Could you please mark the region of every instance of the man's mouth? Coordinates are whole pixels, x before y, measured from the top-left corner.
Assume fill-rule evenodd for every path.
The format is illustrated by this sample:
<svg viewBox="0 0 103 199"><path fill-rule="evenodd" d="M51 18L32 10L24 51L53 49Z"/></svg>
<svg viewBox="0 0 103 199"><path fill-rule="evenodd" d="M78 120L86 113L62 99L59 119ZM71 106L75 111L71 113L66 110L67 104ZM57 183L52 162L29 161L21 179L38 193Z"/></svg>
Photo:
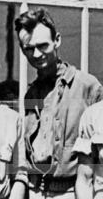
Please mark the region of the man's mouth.
<svg viewBox="0 0 103 199"><path fill-rule="evenodd" d="M46 61L47 60L44 59L36 61L36 65L44 67L42 66L44 65L45 66Z"/></svg>

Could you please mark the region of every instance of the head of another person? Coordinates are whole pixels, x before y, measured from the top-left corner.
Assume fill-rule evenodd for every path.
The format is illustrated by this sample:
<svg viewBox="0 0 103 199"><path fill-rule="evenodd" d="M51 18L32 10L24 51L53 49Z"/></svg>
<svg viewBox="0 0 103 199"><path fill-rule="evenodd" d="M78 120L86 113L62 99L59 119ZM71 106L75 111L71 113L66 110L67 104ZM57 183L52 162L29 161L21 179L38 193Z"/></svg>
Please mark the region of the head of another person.
<svg viewBox="0 0 103 199"><path fill-rule="evenodd" d="M47 10L43 8L40 8L35 11L31 10L21 15L20 16L20 17L16 19L15 23L16 29L21 47L23 52L26 56L30 64L40 72L45 75L46 74L47 75L56 70L56 63L58 58L57 54L57 50L59 47L61 43L61 37L59 32L56 32L56 30L54 22Z"/></svg>

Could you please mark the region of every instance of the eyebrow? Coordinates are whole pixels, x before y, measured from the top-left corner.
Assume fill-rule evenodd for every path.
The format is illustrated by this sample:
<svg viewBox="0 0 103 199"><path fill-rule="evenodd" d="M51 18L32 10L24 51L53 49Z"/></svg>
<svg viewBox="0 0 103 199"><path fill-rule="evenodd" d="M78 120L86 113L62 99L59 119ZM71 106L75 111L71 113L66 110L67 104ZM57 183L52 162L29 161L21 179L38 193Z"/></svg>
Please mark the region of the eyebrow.
<svg viewBox="0 0 103 199"><path fill-rule="evenodd" d="M33 48L37 47L41 47L49 44L46 42L43 43L40 43L39 45L39 43L35 45L28 44L24 44L23 47L24 49L28 48L32 48L33 46Z"/></svg>
<svg viewBox="0 0 103 199"><path fill-rule="evenodd" d="M48 43L46 42L43 43L35 45L39 47L40 47L48 45Z"/></svg>

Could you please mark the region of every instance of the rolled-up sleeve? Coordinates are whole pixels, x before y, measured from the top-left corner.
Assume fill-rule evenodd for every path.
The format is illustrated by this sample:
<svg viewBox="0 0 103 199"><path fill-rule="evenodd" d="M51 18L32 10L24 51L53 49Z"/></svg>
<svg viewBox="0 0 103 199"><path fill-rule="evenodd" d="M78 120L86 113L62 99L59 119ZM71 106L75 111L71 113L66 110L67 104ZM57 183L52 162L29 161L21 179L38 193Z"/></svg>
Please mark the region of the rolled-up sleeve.
<svg viewBox="0 0 103 199"><path fill-rule="evenodd" d="M76 153L76 152L80 153L81 152L87 155L91 153L91 140L85 139L78 137L76 141L72 150L72 152Z"/></svg>
<svg viewBox="0 0 103 199"><path fill-rule="evenodd" d="M103 100L93 105L88 108L87 109L83 114L80 121L79 130L79 135L75 143L72 151L75 152L81 152L87 154L93 153L92 152L92 144L103 144L103 121L102 123L103 117Z"/></svg>
<svg viewBox="0 0 103 199"><path fill-rule="evenodd" d="M82 116L80 120L79 129L79 134L78 138L77 138L73 148L72 150L74 153L79 152L83 153L87 155L91 153L92 151L92 140L94 133L94 129L92 124L92 120L89 109L85 111Z"/></svg>

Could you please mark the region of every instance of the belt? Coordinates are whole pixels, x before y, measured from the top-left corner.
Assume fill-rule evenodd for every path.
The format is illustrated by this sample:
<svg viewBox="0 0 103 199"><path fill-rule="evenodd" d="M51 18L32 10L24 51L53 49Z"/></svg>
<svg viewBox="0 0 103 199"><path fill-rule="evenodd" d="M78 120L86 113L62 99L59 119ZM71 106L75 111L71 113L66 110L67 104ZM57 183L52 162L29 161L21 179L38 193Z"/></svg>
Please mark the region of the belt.
<svg viewBox="0 0 103 199"><path fill-rule="evenodd" d="M64 177L57 177L59 178L55 177L47 176L43 177L42 175L41 179L39 178L38 179L37 186L35 188L37 189L34 191L38 191L41 190L43 192L50 192L61 193L65 192L73 187L74 187L76 179L76 175L69 177L62 178ZM39 177L39 175L37 176Z"/></svg>

